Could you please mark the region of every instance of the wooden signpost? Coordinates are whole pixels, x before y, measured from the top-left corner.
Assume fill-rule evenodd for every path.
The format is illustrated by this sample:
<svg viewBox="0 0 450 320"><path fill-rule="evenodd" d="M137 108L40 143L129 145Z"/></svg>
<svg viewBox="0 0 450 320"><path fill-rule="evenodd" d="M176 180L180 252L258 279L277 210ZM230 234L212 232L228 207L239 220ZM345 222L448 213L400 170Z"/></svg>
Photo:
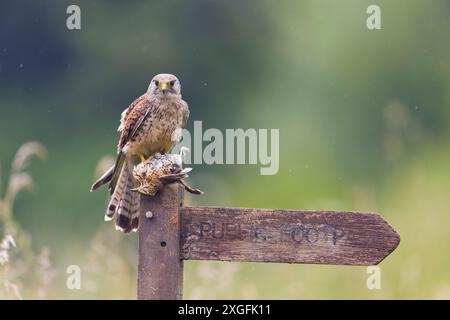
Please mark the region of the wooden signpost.
<svg viewBox="0 0 450 320"><path fill-rule="evenodd" d="M182 299L183 260L211 260L322 264L345 265L377 265L399 245L400 238L394 229L379 215L375 213L308 211L206 207L182 207L182 192L177 183L167 186L154 197L142 197L141 206L141 225L139 233L138 292L138 299Z"/></svg>

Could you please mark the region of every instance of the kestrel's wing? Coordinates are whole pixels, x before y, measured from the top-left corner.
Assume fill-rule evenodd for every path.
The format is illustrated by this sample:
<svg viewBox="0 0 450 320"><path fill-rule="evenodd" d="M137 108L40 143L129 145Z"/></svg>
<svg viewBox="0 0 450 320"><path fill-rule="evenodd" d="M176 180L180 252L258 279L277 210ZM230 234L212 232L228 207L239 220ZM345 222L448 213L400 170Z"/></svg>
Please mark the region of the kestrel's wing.
<svg viewBox="0 0 450 320"><path fill-rule="evenodd" d="M93 184L91 188L91 192L95 190L109 182L109 189L111 194L113 193L119 177L121 169L123 166L125 159L122 153L123 144L122 140L125 139L124 132L128 132L128 126L126 121L130 114L134 109L143 99L145 96L144 94L137 99L127 108L122 112L121 117L120 124L118 130L121 134L118 147L118 155L115 164L106 172Z"/></svg>
<svg viewBox="0 0 450 320"><path fill-rule="evenodd" d="M112 177L110 180L109 189L111 194L114 192L120 173L125 162L125 156L122 151L125 146L134 136L146 117L151 113L154 108L151 100L148 99L145 94L135 100L122 114L119 129L121 133L118 145L118 154Z"/></svg>
<svg viewBox="0 0 450 320"><path fill-rule="evenodd" d="M181 128L186 128L187 122L189 115L189 110L188 105L183 99L182 102L182 115Z"/></svg>
<svg viewBox="0 0 450 320"><path fill-rule="evenodd" d="M119 130L121 133L118 145L118 153L120 154L123 148L127 143L131 139L132 139L143 122L150 112L154 109L150 100L144 94L135 100L122 114Z"/></svg>

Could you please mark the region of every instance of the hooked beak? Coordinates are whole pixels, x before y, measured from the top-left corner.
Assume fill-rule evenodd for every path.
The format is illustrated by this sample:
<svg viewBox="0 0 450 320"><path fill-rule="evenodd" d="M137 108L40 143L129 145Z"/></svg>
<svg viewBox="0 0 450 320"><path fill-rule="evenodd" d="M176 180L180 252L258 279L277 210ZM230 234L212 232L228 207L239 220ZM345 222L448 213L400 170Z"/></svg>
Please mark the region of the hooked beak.
<svg viewBox="0 0 450 320"><path fill-rule="evenodd" d="M159 88L162 92L164 94L168 91L169 87L169 83L165 82L161 82L160 84L159 82Z"/></svg>

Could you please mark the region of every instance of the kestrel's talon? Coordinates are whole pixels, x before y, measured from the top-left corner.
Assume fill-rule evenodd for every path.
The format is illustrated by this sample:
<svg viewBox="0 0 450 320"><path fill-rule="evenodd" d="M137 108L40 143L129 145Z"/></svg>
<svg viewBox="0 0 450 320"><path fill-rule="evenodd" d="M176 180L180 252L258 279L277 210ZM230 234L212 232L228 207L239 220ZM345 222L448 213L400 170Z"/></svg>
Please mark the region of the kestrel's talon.
<svg viewBox="0 0 450 320"><path fill-rule="evenodd" d="M144 155L142 154L141 153L140 158L141 162L144 162L146 160Z"/></svg>

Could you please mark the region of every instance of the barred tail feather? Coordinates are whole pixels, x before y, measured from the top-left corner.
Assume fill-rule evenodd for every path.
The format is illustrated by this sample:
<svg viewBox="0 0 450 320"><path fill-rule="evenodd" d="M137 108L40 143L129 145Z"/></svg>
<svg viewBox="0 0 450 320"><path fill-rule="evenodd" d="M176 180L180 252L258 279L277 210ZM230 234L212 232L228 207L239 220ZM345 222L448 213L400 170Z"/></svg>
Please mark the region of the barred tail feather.
<svg viewBox="0 0 450 320"><path fill-rule="evenodd" d="M126 188L124 193L119 203L119 207L117 211L116 222L116 229L128 234L131 231L137 231L139 223L139 214L140 196L138 192L133 191L134 185L132 177L129 172L127 176Z"/></svg>
<svg viewBox="0 0 450 320"><path fill-rule="evenodd" d="M105 221L109 221L115 219L116 229L126 233L133 231L137 231L139 223L139 217L140 195L138 192L133 191L134 187L134 184L131 172L129 169L132 164L124 160L121 164L120 172L117 176L116 181L112 195L105 214Z"/></svg>
<svg viewBox="0 0 450 320"><path fill-rule="evenodd" d="M117 210L116 221L115 220L116 225L116 229L125 233L129 233L131 230L130 208L131 206L131 191L129 187L129 182L131 179L127 173L125 181L125 188L119 203L119 206Z"/></svg>
<svg viewBox="0 0 450 320"><path fill-rule="evenodd" d="M123 153L119 153L117 157L116 162L114 166L113 172L110 178L108 179L110 183L109 184L109 190L111 195L114 193L116 186L118 183L119 178L123 168L126 167L126 158L124 154Z"/></svg>
<svg viewBox="0 0 450 320"><path fill-rule="evenodd" d="M127 170L125 170L125 167L122 167L116 187L112 195L105 214L105 221L109 221L112 220L119 207L120 201L122 199L126 186L128 175Z"/></svg>
<svg viewBox="0 0 450 320"><path fill-rule="evenodd" d="M132 231L136 232L138 229L139 225L140 197L140 193L136 191L132 191L130 190L132 194L131 209L131 225Z"/></svg>

